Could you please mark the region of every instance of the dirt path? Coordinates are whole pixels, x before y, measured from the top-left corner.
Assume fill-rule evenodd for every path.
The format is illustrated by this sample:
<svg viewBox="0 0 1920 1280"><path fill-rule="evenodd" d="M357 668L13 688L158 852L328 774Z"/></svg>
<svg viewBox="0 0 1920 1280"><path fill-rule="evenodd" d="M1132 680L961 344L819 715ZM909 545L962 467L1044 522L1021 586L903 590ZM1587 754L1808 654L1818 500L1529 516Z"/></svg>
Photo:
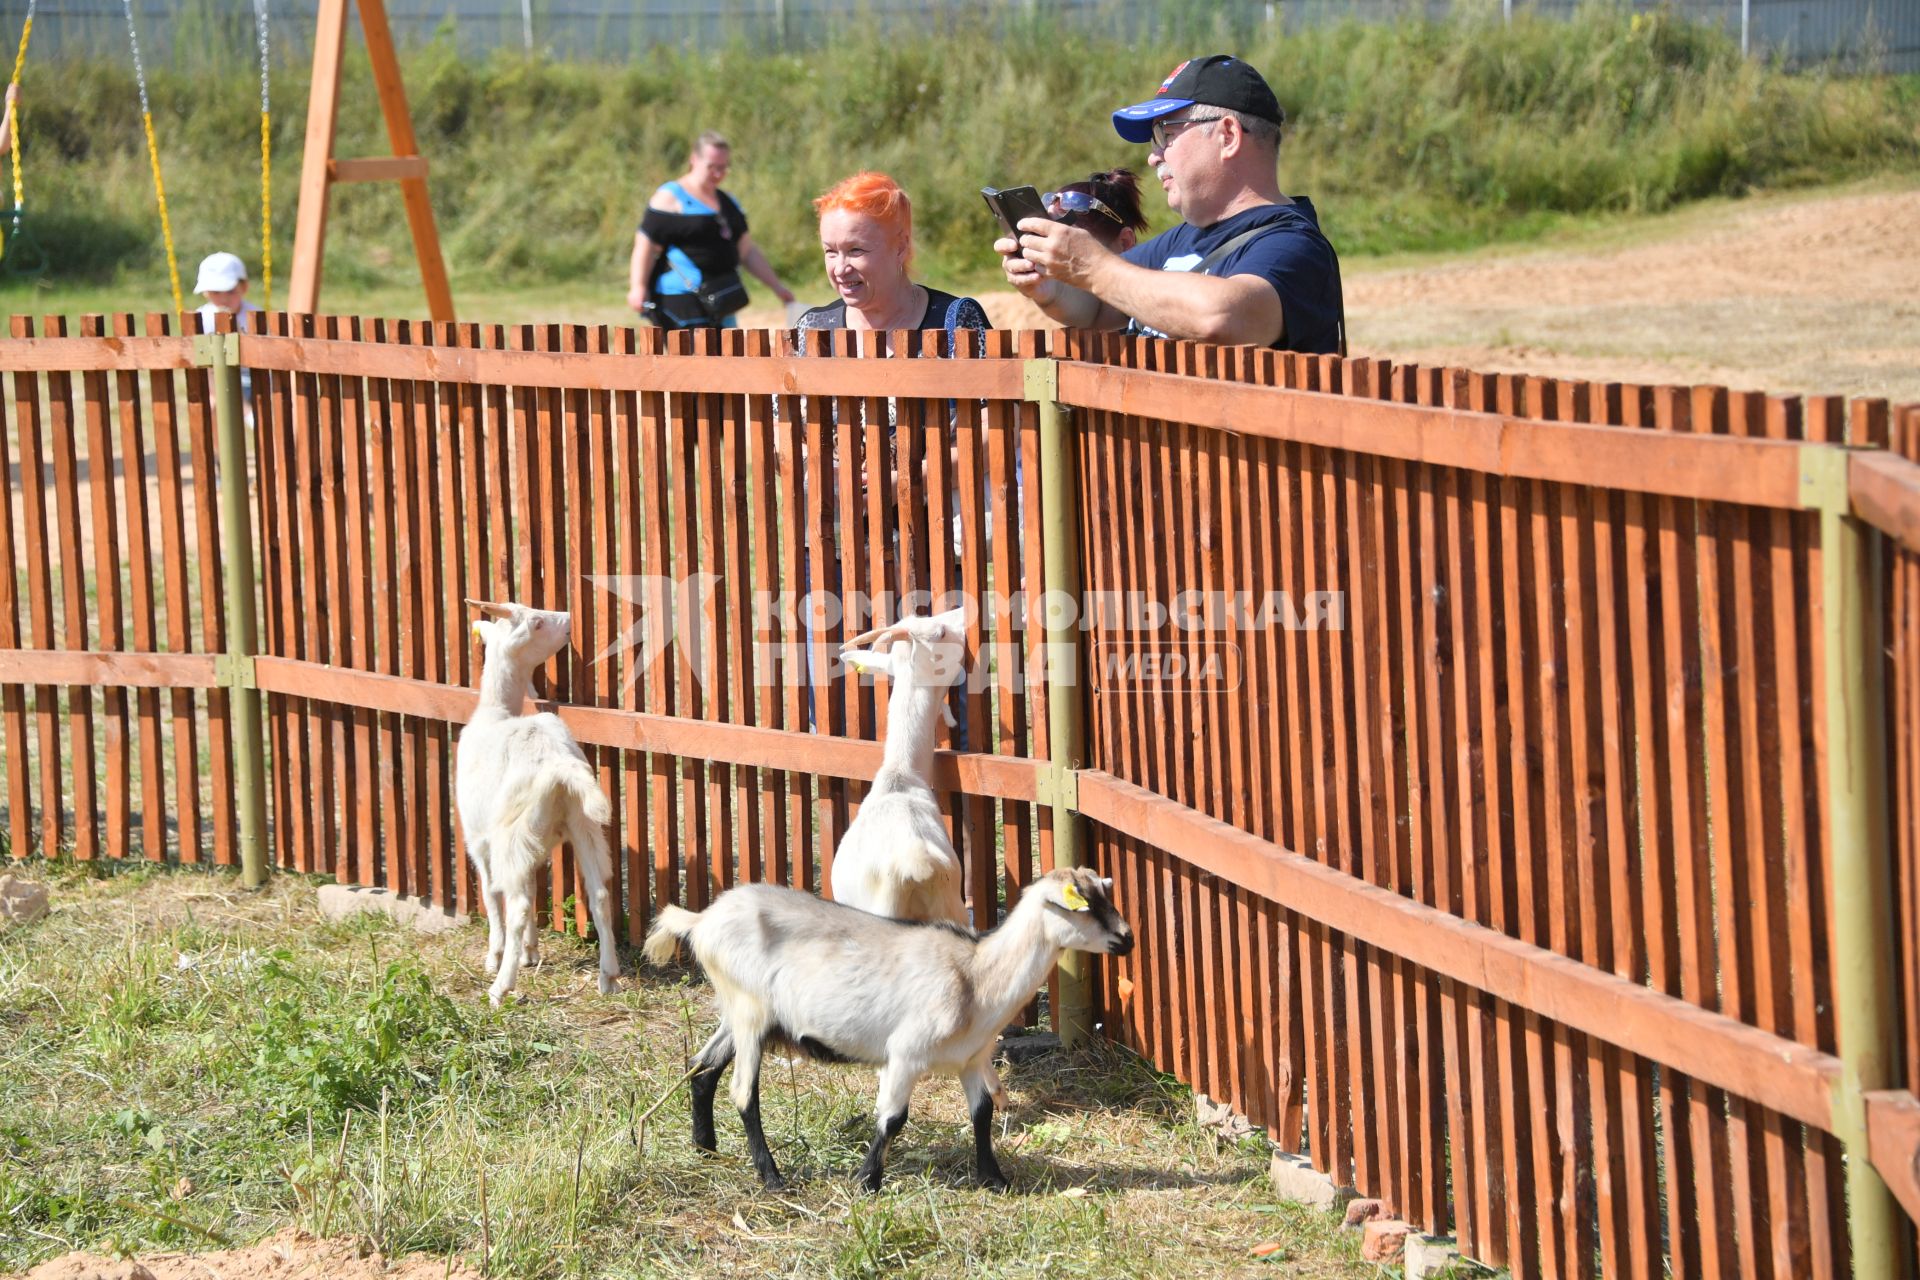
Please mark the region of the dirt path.
<svg viewBox="0 0 1920 1280"><path fill-rule="evenodd" d="M1920 400L1920 190L1785 196L1714 204L1525 249L1497 249L1393 268L1357 260L1346 272L1354 352L1402 361L1559 376L1657 383L1722 383L1745 389L1885 396L1898 401ZM1031 324L1036 311L1015 294L982 298L995 325Z"/></svg>
<svg viewBox="0 0 1920 1280"><path fill-rule="evenodd" d="M25 1273L19 1280L209 1280L210 1276L225 1280L478 1280L479 1273L460 1261L419 1255L391 1262L377 1253L366 1253L351 1239L318 1239L296 1229L287 1229L269 1240L248 1248L194 1254L178 1253L145 1254L133 1259L111 1259L79 1251L42 1263Z"/></svg>

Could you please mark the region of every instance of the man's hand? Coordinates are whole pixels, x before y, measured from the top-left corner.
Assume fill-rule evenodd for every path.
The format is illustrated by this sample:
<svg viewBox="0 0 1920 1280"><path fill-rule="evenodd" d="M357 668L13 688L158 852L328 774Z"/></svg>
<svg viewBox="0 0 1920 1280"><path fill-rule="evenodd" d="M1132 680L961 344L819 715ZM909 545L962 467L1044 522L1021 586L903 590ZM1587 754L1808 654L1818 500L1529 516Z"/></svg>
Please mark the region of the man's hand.
<svg viewBox="0 0 1920 1280"><path fill-rule="evenodd" d="M997 239L994 248L1003 256L1003 270L1009 284L1031 300L1051 319L1069 328L1118 328L1125 324L1127 317L1105 303L1084 281L1107 264L1125 267L1123 259L1106 249L1087 232L1044 218L1027 218L1018 223L1020 236Z"/></svg>
<svg viewBox="0 0 1920 1280"><path fill-rule="evenodd" d="M1106 262L1116 256L1087 231L1048 218L1026 218L1019 222L1019 249L1026 263L1045 277L1088 292L1097 292L1094 286L1095 275Z"/></svg>
<svg viewBox="0 0 1920 1280"><path fill-rule="evenodd" d="M1044 308L1057 295L1057 284L1043 275L1032 262L1021 257L1018 243L1013 237L1003 237L995 241L994 248L1003 257L1003 271L1008 282L1012 287Z"/></svg>

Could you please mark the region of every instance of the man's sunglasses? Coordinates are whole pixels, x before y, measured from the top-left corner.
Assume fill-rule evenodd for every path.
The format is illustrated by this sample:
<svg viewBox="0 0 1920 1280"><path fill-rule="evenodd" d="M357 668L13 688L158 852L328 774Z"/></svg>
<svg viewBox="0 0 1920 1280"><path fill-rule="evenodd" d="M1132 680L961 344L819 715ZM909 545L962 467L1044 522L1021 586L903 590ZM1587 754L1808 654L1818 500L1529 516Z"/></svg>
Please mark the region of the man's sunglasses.
<svg viewBox="0 0 1920 1280"><path fill-rule="evenodd" d="M1151 130L1151 140L1155 149L1163 153L1170 147L1172 141L1188 128L1192 126L1217 122L1221 117L1217 116L1190 116L1177 119L1160 118L1154 121Z"/></svg>
<svg viewBox="0 0 1920 1280"><path fill-rule="evenodd" d="M1109 206L1088 193L1079 191L1046 192L1042 198L1044 206L1054 216L1093 213L1102 214L1125 227L1126 221Z"/></svg>

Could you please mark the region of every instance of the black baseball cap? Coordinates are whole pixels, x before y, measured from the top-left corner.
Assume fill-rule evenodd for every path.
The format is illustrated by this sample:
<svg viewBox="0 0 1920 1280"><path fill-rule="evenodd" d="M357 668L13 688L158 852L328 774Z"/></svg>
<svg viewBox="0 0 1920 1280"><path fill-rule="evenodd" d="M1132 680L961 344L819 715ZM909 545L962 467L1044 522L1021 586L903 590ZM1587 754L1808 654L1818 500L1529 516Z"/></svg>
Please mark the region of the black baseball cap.
<svg viewBox="0 0 1920 1280"><path fill-rule="evenodd" d="M1131 143L1146 143L1150 138L1154 122L1161 117L1196 104L1226 109L1269 121L1277 125L1284 123L1284 113L1266 80L1250 65L1228 55L1218 54L1182 61L1162 83L1153 99L1114 111L1112 118L1118 134Z"/></svg>

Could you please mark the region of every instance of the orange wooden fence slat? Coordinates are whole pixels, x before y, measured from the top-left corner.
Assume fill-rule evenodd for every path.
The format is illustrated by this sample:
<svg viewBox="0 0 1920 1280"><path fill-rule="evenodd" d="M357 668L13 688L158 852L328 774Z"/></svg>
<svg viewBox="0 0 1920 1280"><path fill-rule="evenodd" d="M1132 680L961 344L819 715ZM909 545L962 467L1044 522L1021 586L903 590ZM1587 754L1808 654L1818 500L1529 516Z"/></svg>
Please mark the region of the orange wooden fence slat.
<svg viewBox="0 0 1920 1280"><path fill-rule="evenodd" d="M616 448L619 432L615 398L612 392L594 391L588 397L589 488L593 529L593 553L590 562L595 581L580 583L583 594L593 605L587 650L595 706L618 706L618 674L619 596L613 585L619 565ZM620 752L602 749L589 754L597 759L602 788L609 798L612 816L607 836L610 863L608 891L617 909L622 909L625 899L626 862L621 853L627 840ZM588 333L591 350L601 355L612 352L612 335L608 326L598 326ZM475 393L464 389L459 392L463 404Z"/></svg>
<svg viewBox="0 0 1920 1280"><path fill-rule="evenodd" d="M791 511L789 493L776 473L775 402L772 396L752 396L746 401L745 437L747 490L741 495L745 513L740 518L751 528L745 551L752 573L743 568L737 590L764 593L769 605L763 609L756 597L743 627L747 724L785 728L783 690L791 674L776 659L782 638L777 606L781 589L792 590L794 584L783 581L779 552L782 511ZM792 883L792 833L789 827L788 776L780 772L761 773L752 771L756 796L753 826L763 839L755 877L776 884ZM763 329L746 334L744 354L757 357L771 354L772 335Z"/></svg>
<svg viewBox="0 0 1920 1280"><path fill-rule="evenodd" d="M292 567L295 548L292 535L293 463L290 431L293 418L293 395L290 376L263 371L255 371L256 434L259 440L257 482L260 494L263 653L291 655L297 651L295 601L297 574ZM282 695L267 695L263 700L267 745L272 764L271 822L276 867L297 870L296 848L301 809L295 801L293 758L300 740L296 704ZM262 318L266 333L284 332L289 320L284 312L276 312Z"/></svg>
<svg viewBox="0 0 1920 1280"><path fill-rule="evenodd" d="M315 617L321 659L337 665L347 663L350 631L349 605L348 522L345 495L345 455L350 446L344 414L345 378L324 374L316 380L314 403L316 448L313 457L318 504L314 524L317 541L312 547L311 580L316 589L306 607ZM351 867L352 838L358 802L349 712L331 707L319 721L318 776L309 780L319 806L318 869L330 871ZM341 317L322 317L321 328L330 340L342 337Z"/></svg>
<svg viewBox="0 0 1920 1280"><path fill-rule="evenodd" d="M723 723L729 719L729 591L724 514L730 504L724 486L723 456L738 436L729 437L725 427L727 395L704 394L691 397L696 446L694 512L698 522L696 569L713 588L704 592L698 620L701 638L696 664L701 718ZM707 902L732 886L737 879L735 861L738 849L731 765L720 760L704 764L706 829L700 834L706 860ZM695 355L706 357L718 356L720 333L710 328L693 333Z"/></svg>
<svg viewBox="0 0 1920 1280"><path fill-rule="evenodd" d="M721 601L724 629L720 655L723 659L728 723L752 725L757 721L757 695L752 664L754 599L751 552L752 524L748 509L748 490L759 487L761 479L749 469L748 448L751 431L747 397L729 395L722 400L720 438L721 485L718 493L723 527ZM734 767L731 800L737 831L734 880L742 883L763 881L765 852L761 805L761 785L756 769ZM735 329L722 334L723 350L730 355L744 354L744 334Z"/></svg>
<svg viewBox="0 0 1920 1280"><path fill-rule="evenodd" d="M82 553L81 501L71 376L62 369L47 374L48 425L54 485L54 522L60 575L61 614L60 647L71 650L90 649L87 572ZM98 793L92 691L69 689L66 695L73 813L72 855L84 862L99 857ZM48 316L43 322L50 336L65 338L68 324L64 317ZM58 764L43 762L43 768L58 770Z"/></svg>
<svg viewBox="0 0 1920 1280"><path fill-rule="evenodd" d="M97 648L107 651L124 649L126 633L125 601L121 579L119 503L115 496L116 465L108 406L108 381L104 372L90 371L82 375L82 394L85 406L87 463L86 487L89 492ZM124 689L110 686L101 691L101 727L105 750L103 798L104 854L117 862L128 857L131 832L132 769L128 748L127 700ZM81 337L100 339L107 333L104 315L81 316Z"/></svg>
<svg viewBox="0 0 1920 1280"><path fill-rule="evenodd" d="M811 523L806 470L802 467L803 430L801 403L797 397L779 396L774 403L777 419L772 447L777 460L775 475L761 488L777 492L782 519L777 553L780 586L792 602L791 625L783 618L780 623L780 727L791 732L807 729L813 701L808 673L810 624L807 617L806 586L810 581L803 567L811 553ZM815 884L812 782L803 772L786 774L788 791L784 824L790 851L782 882L809 891ZM781 338L782 349L793 339Z"/></svg>
<svg viewBox="0 0 1920 1280"><path fill-rule="evenodd" d="M165 590L167 649L175 654L193 651L184 491L186 471L176 407L176 374L162 370L149 374L149 388L154 420L156 464L161 510L163 580ZM198 734L194 695L190 689L176 688L169 693L177 826L177 856L184 862L200 861L204 818L199 785ZM148 336L164 336L170 331L172 320L164 314L150 313L143 320Z"/></svg>
<svg viewBox="0 0 1920 1280"><path fill-rule="evenodd" d="M555 548L559 585L552 607L567 610L572 618L571 642L561 655L561 682L556 688L557 698L592 705L593 674L589 666L597 611L591 585L586 581L594 556L589 432L590 390L572 387L561 394L556 421L560 493L566 512L556 525L565 532ZM591 918L578 872L578 851L567 841L555 855L556 892L553 927L585 936ZM587 332L582 325L563 325L557 333L559 349L573 354L587 351ZM564 909L569 898L574 902L571 914Z"/></svg>
<svg viewBox="0 0 1920 1280"><path fill-rule="evenodd" d="M4 742L6 761L7 836L10 858L21 861L32 853L32 773L25 691L16 684L0 685L0 741ZM0 648L20 648L19 567L27 562L27 546L16 544L11 429L0 428L0 560L7 568L0 582ZM27 494L40 489L38 468L22 469L22 506L27 502ZM14 423L23 424L27 414L24 405L15 404ZM34 375L16 374L14 380L17 393ZM142 647L152 649L151 641Z"/></svg>
<svg viewBox="0 0 1920 1280"><path fill-rule="evenodd" d="M184 372L188 395L188 424L193 452L195 515L199 572L201 633L206 652L225 652L227 627L217 474L218 456L211 370L195 367ZM214 796L234 795L233 736L231 728L232 698L227 688L214 688L206 694L206 719L209 763L208 782ZM232 810L216 806L211 815L214 861L222 867L238 863L236 817Z"/></svg>

